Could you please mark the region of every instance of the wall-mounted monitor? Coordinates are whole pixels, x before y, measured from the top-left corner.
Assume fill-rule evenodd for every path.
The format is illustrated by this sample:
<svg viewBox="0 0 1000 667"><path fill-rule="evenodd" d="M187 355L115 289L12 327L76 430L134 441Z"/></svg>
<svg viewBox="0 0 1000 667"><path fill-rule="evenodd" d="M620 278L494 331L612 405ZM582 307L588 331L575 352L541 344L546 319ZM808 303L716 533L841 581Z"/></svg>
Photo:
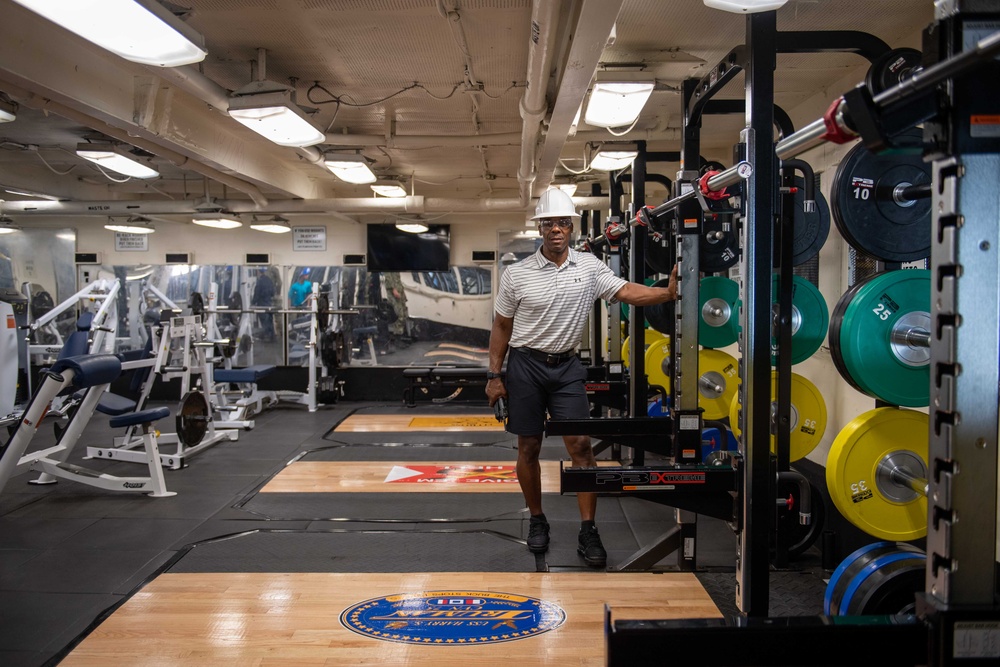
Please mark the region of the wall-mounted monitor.
<svg viewBox="0 0 1000 667"><path fill-rule="evenodd" d="M429 225L427 231L415 233L400 230L393 224L368 224L367 229L367 258L366 267L369 272L449 271L450 249L450 225Z"/></svg>

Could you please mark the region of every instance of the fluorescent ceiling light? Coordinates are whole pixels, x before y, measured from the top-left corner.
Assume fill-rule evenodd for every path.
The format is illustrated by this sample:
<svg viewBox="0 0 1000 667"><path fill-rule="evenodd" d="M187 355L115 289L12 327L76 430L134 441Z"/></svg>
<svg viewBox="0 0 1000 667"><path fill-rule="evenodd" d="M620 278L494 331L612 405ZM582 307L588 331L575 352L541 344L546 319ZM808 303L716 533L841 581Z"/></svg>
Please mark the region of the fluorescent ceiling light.
<svg viewBox="0 0 1000 667"><path fill-rule="evenodd" d="M229 115L245 126L276 144L291 147L305 147L322 143L325 139L325 134L315 127L300 107L296 104L291 89L285 89L254 94L238 95L230 98Z"/></svg>
<svg viewBox="0 0 1000 667"><path fill-rule="evenodd" d="M429 230L428 226L419 222L412 221L408 222L398 222L395 224L396 228L402 231L417 234L426 232Z"/></svg>
<svg viewBox="0 0 1000 667"><path fill-rule="evenodd" d="M385 197L400 198L407 196L407 192L401 185L379 184L371 184L371 189L377 194Z"/></svg>
<svg viewBox="0 0 1000 667"><path fill-rule="evenodd" d="M191 221L197 225L220 229L234 229L242 226L242 223L236 215L220 211L212 212L195 213Z"/></svg>
<svg viewBox="0 0 1000 667"><path fill-rule="evenodd" d="M77 155L94 163L100 167L108 169L127 176L143 179L159 177L159 172L137 161L118 145L107 143L90 143L88 144L78 144L76 151Z"/></svg>
<svg viewBox="0 0 1000 667"><path fill-rule="evenodd" d="M369 167L366 159L360 154L337 154L329 153L324 156L325 165L331 172L343 181L354 184L368 184L373 183L378 179Z"/></svg>
<svg viewBox="0 0 1000 667"><path fill-rule="evenodd" d="M594 84L583 118L587 124L597 127L620 127L627 126L635 122L654 88L655 84L651 82L598 82Z"/></svg>
<svg viewBox="0 0 1000 667"><path fill-rule="evenodd" d="M786 4L787 0L704 0L704 4L708 7L734 13L754 13L775 10Z"/></svg>
<svg viewBox="0 0 1000 667"><path fill-rule="evenodd" d="M277 234L284 233L289 233L291 229L288 223L288 220L279 216L274 216L265 220L257 220L256 216L250 226L251 229L264 232Z"/></svg>
<svg viewBox="0 0 1000 667"><path fill-rule="evenodd" d="M152 225L150 220L144 217L138 216L130 217L124 222L115 222L113 218L109 218L108 223L104 225L104 228L112 231L125 233L138 234L150 234L155 232L155 228Z"/></svg>
<svg viewBox="0 0 1000 667"><path fill-rule="evenodd" d="M10 234L21 230L21 227L14 223L12 219L4 215L0 215L0 235Z"/></svg>
<svg viewBox="0 0 1000 667"><path fill-rule="evenodd" d="M0 123L16 121L16 114L18 107L16 103L3 99L0 99Z"/></svg>
<svg viewBox="0 0 1000 667"><path fill-rule="evenodd" d="M173 67L201 62L207 55L203 37L188 26L155 0L14 0L19 4L93 43L131 61L154 66Z"/></svg>
<svg viewBox="0 0 1000 667"><path fill-rule="evenodd" d="M601 150L595 155L590 164L590 169L601 171L610 171L622 169L630 165L637 156L637 151L633 150Z"/></svg>

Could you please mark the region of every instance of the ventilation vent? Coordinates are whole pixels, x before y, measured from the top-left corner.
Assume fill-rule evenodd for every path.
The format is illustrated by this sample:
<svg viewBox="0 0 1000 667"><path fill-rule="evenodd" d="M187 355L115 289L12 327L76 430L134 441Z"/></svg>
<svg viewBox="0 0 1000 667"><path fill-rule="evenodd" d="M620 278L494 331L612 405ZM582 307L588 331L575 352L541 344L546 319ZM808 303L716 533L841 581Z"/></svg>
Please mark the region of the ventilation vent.
<svg viewBox="0 0 1000 667"><path fill-rule="evenodd" d="M472 251L472 261L479 263L491 263L496 261L496 251Z"/></svg>
<svg viewBox="0 0 1000 667"><path fill-rule="evenodd" d="M245 256L245 265L266 265L270 264L270 253L247 253Z"/></svg>
<svg viewBox="0 0 1000 667"><path fill-rule="evenodd" d="M362 254L345 254L343 257L343 264L346 266L366 266L366 255Z"/></svg>
<svg viewBox="0 0 1000 667"><path fill-rule="evenodd" d="M191 253L165 253L165 264L193 264L193 257Z"/></svg>

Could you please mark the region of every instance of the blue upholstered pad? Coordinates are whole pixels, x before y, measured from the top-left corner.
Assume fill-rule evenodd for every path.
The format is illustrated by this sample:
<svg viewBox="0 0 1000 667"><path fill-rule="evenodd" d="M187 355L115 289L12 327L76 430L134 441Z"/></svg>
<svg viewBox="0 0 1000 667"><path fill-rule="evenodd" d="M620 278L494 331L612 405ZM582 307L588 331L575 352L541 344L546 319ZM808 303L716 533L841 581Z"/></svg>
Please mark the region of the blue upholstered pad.
<svg viewBox="0 0 1000 667"><path fill-rule="evenodd" d="M136 402L132 400L122 396L108 392L105 392L101 397L96 408L99 412L109 415L119 415L133 411L136 406Z"/></svg>
<svg viewBox="0 0 1000 667"><path fill-rule="evenodd" d="M166 407L158 407L112 417L109 421L111 428L118 428L149 423L169 416L171 411Z"/></svg>
<svg viewBox="0 0 1000 667"><path fill-rule="evenodd" d="M103 384L108 384L121 375L121 362L116 355L102 354L76 356L57 360L53 365L50 370L57 373L67 369L74 371L73 386L80 388L85 388Z"/></svg>
<svg viewBox="0 0 1000 667"><path fill-rule="evenodd" d="M255 365L244 368L234 369L215 369L213 376L214 382L241 383L253 383L273 372L276 367L272 365Z"/></svg>

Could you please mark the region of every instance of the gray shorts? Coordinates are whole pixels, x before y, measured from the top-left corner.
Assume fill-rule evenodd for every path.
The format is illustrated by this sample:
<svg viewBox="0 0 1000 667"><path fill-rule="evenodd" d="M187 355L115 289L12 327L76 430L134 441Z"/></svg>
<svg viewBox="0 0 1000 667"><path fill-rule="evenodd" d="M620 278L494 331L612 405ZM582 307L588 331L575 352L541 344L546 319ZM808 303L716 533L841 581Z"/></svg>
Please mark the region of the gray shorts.
<svg viewBox="0 0 1000 667"><path fill-rule="evenodd" d="M549 365L530 356L526 351L519 348L511 348L508 358L505 385L507 389L509 417L506 430L513 434L526 436L541 435L544 431L546 413L554 419L585 419L590 417L590 409L585 387L587 373L579 358L574 356L556 365Z"/></svg>

